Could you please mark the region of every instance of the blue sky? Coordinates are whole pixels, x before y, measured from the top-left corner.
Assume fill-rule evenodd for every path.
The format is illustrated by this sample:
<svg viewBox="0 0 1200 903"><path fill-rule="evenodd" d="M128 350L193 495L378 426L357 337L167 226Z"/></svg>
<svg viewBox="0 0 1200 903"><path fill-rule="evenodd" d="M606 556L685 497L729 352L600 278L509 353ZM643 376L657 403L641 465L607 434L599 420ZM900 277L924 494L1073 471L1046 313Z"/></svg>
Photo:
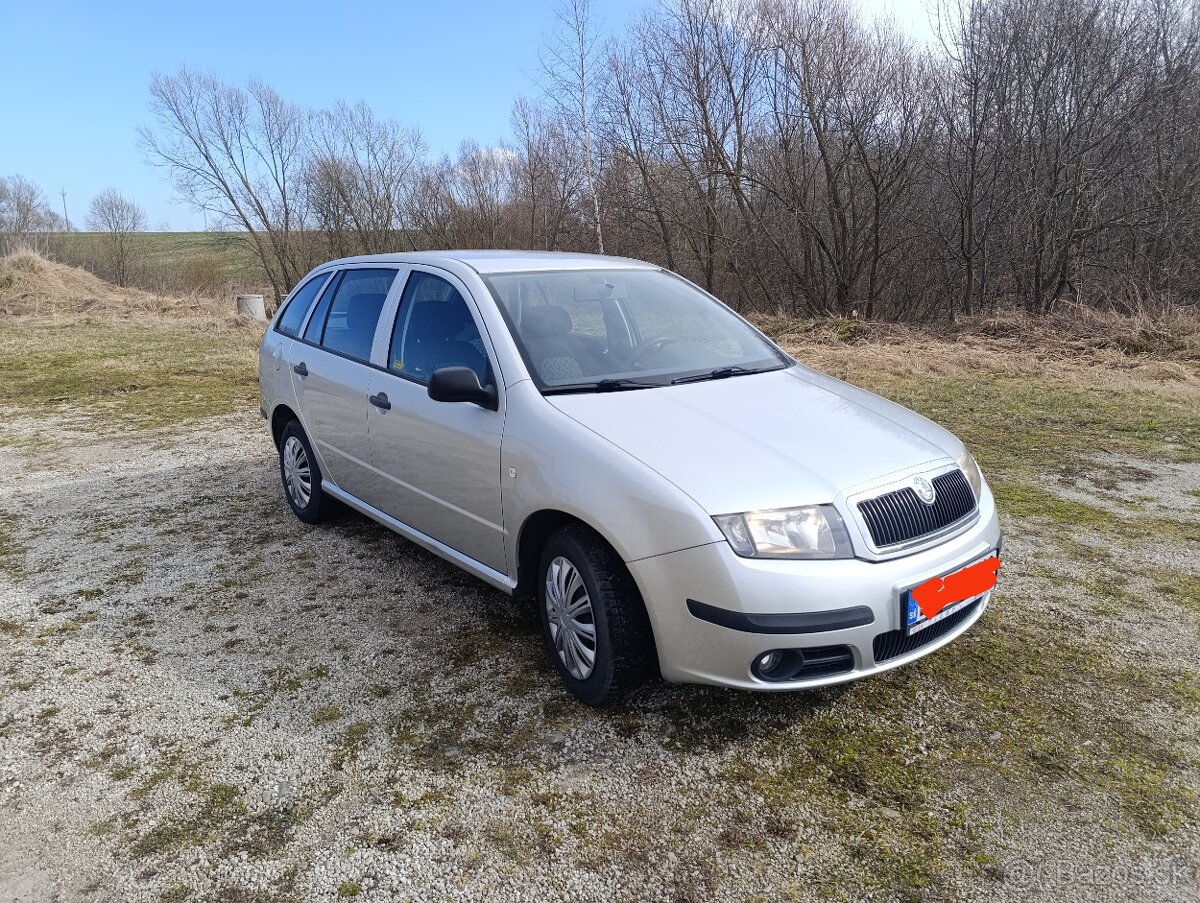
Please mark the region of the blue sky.
<svg viewBox="0 0 1200 903"><path fill-rule="evenodd" d="M204 3L92 2L65 3L52 0L0 0L0 33L5 36L0 75L0 175L21 174L38 184L61 213L61 188L73 223L82 225L91 197L108 186L116 188L145 207L150 228L201 229L203 220L175 199L166 173L148 164L137 147L137 126L149 123L148 86L153 71L173 72L180 64L211 71L230 83L260 77L293 103L315 107L363 99L379 113L419 127L433 152L453 151L464 138L490 143L508 138L511 103L518 94L533 94L541 39L553 27L552 0L500 0L496 2L299 2L208 0ZM601 23L616 32L655 0L592 0ZM888 8L908 27L920 28L922 0L862 0L871 11Z"/></svg>

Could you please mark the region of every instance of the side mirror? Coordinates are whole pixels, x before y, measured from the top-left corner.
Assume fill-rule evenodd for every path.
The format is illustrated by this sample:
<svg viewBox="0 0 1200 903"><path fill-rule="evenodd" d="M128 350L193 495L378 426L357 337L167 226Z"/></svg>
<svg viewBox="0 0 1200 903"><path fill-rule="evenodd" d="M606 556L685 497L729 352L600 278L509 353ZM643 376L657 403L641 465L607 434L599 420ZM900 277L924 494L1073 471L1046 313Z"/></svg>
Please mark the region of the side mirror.
<svg viewBox="0 0 1200 903"><path fill-rule="evenodd" d="M498 394L495 386L491 384L485 387L480 384L477 374L471 368L460 366L438 368L432 375L428 387L428 394L431 399L441 402L470 402L493 411L498 409Z"/></svg>

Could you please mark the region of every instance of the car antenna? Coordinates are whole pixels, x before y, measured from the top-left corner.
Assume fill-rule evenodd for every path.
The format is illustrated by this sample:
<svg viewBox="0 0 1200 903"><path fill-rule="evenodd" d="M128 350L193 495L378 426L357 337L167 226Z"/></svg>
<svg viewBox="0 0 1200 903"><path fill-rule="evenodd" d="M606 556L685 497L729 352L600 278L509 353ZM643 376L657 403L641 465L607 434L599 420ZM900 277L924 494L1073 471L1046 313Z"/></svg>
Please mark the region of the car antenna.
<svg viewBox="0 0 1200 903"><path fill-rule="evenodd" d="M405 230L406 237L408 238L412 251L417 252L418 250L412 238L411 232L409 230Z"/></svg>

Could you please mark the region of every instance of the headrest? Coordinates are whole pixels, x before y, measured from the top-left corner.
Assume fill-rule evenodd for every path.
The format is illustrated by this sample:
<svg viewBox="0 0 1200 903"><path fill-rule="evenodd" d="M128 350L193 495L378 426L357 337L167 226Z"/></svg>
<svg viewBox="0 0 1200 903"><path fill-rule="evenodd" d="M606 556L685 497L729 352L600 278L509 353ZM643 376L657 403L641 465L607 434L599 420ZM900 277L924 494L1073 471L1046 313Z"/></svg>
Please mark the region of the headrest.
<svg viewBox="0 0 1200 903"><path fill-rule="evenodd" d="M470 314L465 305L456 294L448 301L437 301L431 300L417 302L408 328L420 340L448 340L459 334L471 321Z"/></svg>
<svg viewBox="0 0 1200 903"><path fill-rule="evenodd" d="M525 337L532 339L537 339L568 334L572 328L572 323L569 313L560 305L542 305L527 309L524 313L522 325L522 332Z"/></svg>
<svg viewBox="0 0 1200 903"><path fill-rule="evenodd" d="M347 312L347 326L354 329L374 327L378 319L386 297L386 293L361 293L351 297Z"/></svg>

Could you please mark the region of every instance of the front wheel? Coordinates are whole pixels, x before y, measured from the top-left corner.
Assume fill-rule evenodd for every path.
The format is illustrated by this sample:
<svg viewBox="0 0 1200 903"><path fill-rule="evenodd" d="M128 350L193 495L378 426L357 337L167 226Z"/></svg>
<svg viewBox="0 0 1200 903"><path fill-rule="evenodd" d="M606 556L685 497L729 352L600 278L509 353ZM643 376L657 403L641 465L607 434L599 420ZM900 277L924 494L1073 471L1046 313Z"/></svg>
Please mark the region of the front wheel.
<svg viewBox="0 0 1200 903"><path fill-rule="evenodd" d="M296 516L307 523L316 523L323 518L325 506L320 469L304 431L297 420L292 420L285 427L280 438L280 471L286 498Z"/></svg>
<svg viewBox="0 0 1200 903"><path fill-rule="evenodd" d="M538 590L539 608L545 646L567 689L584 703L596 707L614 706L647 681L654 669L655 653L652 632L639 591L616 553L594 533L581 526L570 526L556 531L547 542L541 555Z"/></svg>

